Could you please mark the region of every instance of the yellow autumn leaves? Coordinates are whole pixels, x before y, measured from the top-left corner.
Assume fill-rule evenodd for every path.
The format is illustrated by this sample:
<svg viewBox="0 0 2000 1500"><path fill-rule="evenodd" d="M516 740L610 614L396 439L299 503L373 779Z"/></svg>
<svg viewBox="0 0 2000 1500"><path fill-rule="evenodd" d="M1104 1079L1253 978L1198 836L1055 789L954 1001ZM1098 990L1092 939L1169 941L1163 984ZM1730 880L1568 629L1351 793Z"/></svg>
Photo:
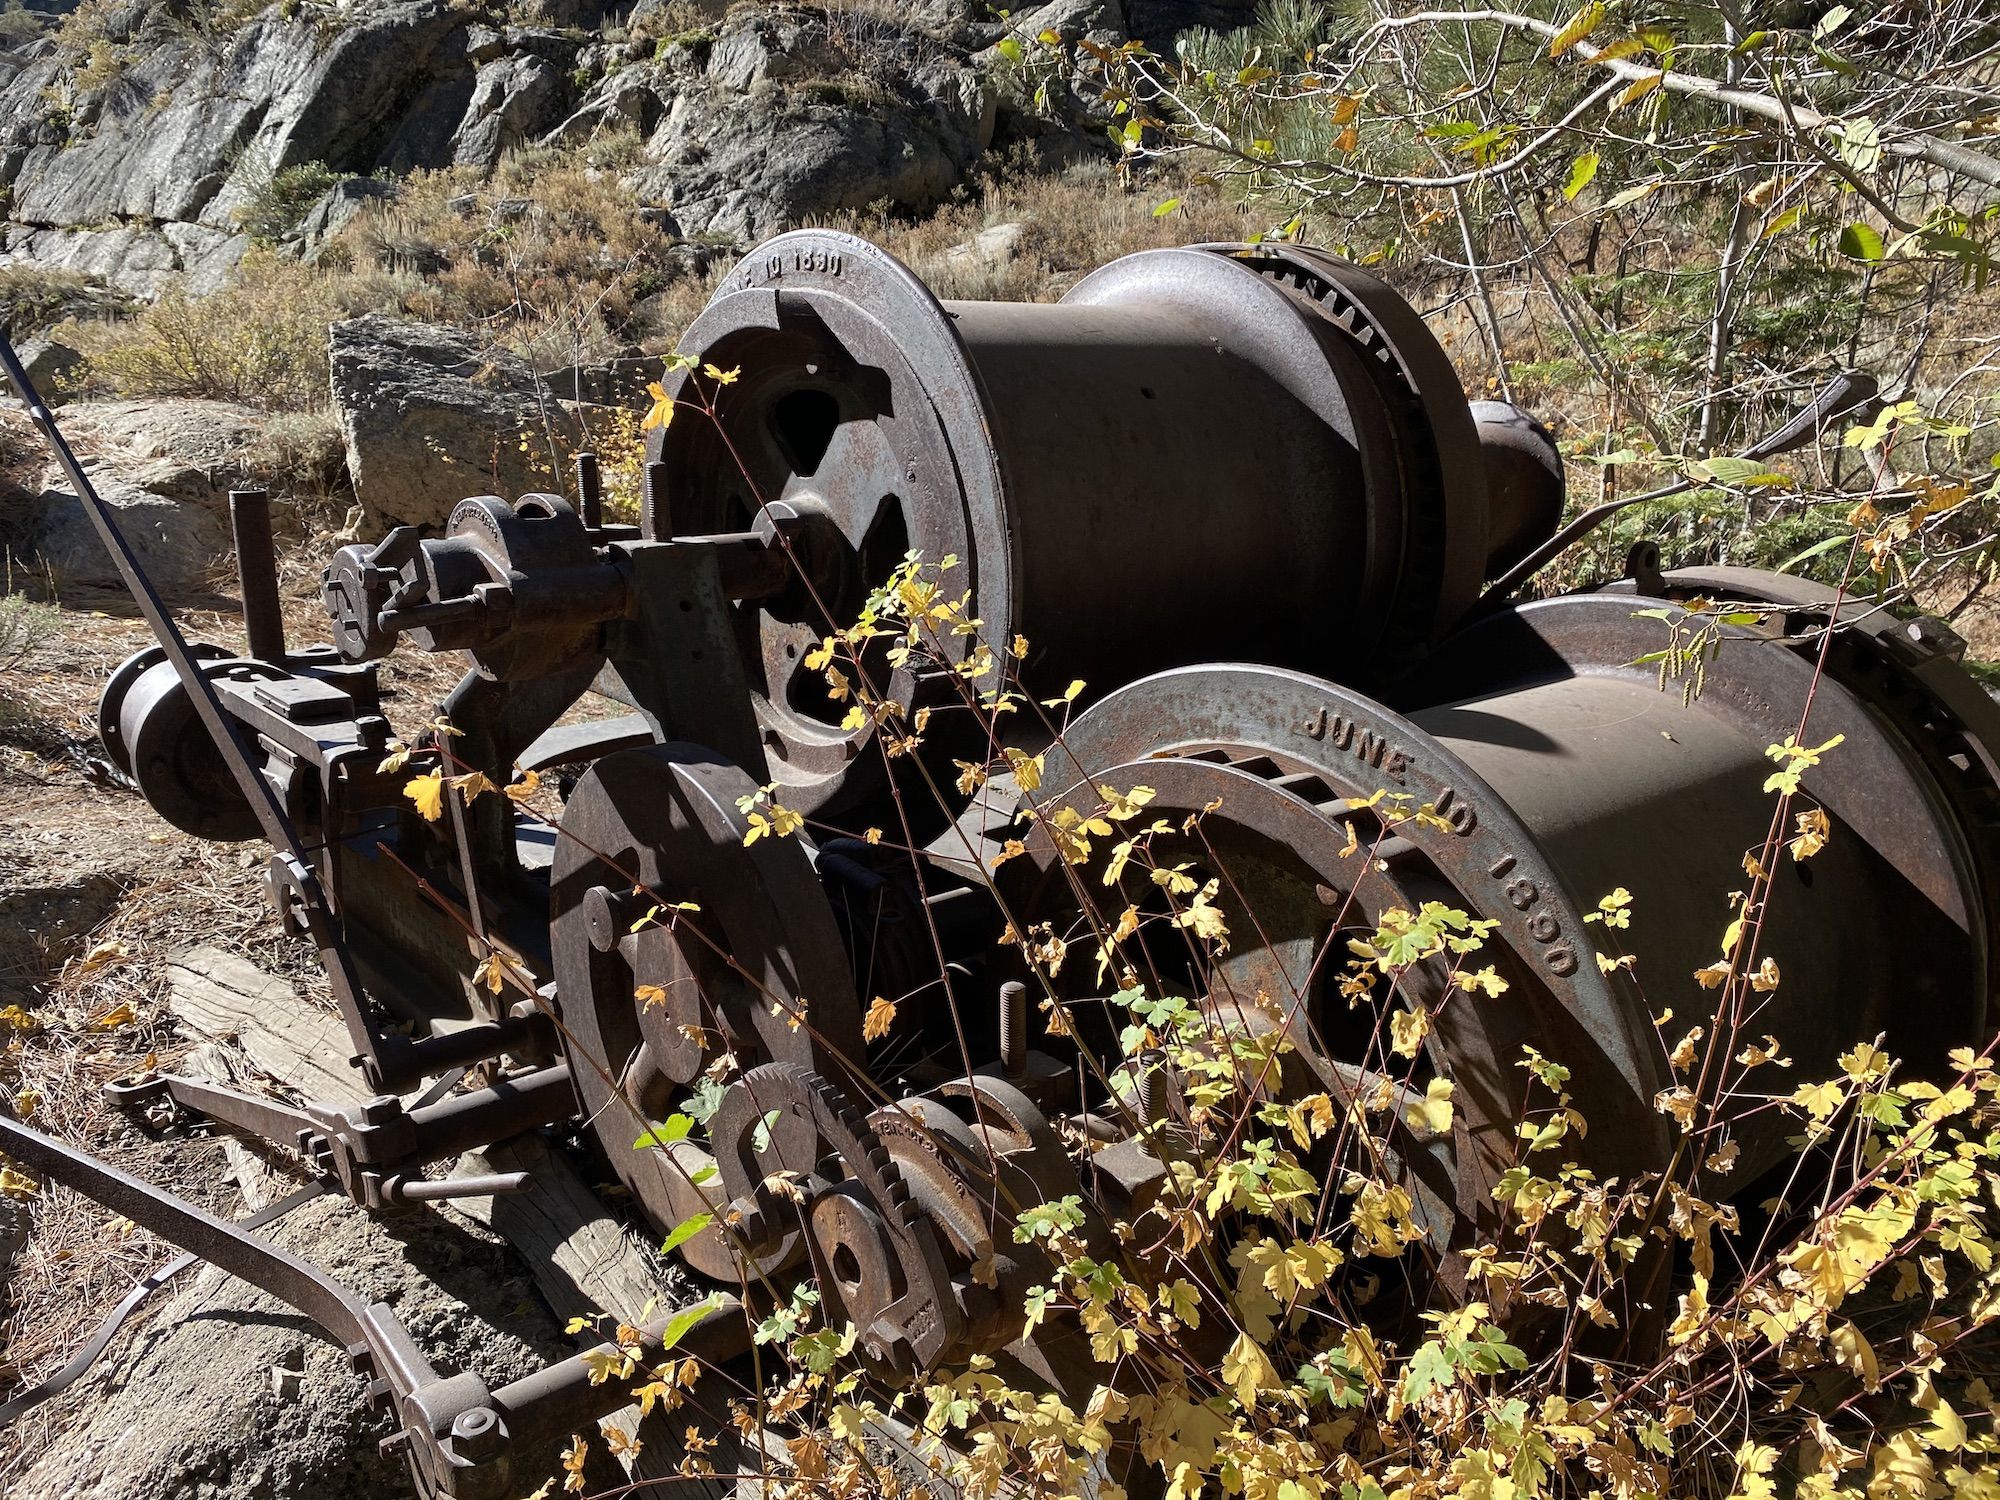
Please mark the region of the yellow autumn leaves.
<svg viewBox="0 0 2000 1500"><path fill-rule="evenodd" d="M647 391L651 404L641 422L641 430L665 429L671 425L677 406L683 404L668 393L661 382L655 381L648 384ZM719 387L735 384L740 374L740 367L723 370L712 363L702 363L700 373ZM697 362L695 357L676 353L667 356L666 367L669 373L694 366ZM692 403L704 411L712 411L712 403L699 400Z"/></svg>

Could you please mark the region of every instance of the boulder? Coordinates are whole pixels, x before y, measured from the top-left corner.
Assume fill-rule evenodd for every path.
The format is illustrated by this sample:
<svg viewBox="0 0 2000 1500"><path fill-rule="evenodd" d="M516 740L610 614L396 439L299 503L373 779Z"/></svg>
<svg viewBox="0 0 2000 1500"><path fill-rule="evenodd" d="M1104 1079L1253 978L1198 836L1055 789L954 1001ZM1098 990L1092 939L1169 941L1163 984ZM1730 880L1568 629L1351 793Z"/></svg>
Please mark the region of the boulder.
<svg viewBox="0 0 2000 1500"><path fill-rule="evenodd" d="M345 227L370 204L384 204L394 202L400 191L395 183L374 178L356 177L341 180L327 189L305 212L293 232L293 237L311 260L312 252Z"/></svg>
<svg viewBox="0 0 2000 1500"><path fill-rule="evenodd" d="M215 584L226 581L231 551L226 512L228 489L249 477L248 453L261 431L261 418L249 409L212 401L166 400L75 404L66 415L65 428L92 481L156 588L169 599L188 600L209 597ZM50 571L60 592L125 587L81 503L58 468L51 467L5 529L10 543Z"/></svg>
<svg viewBox="0 0 2000 1500"><path fill-rule="evenodd" d="M88 277L134 297L153 297L181 270L172 245L157 229L133 226L98 229L39 228L12 225L0 227L0 266L24 265Z"/></svg>
<svg viewBox="0 0 2000 1500"><path fill-rule="evenodd" d="M551 461L551 445L564 456L581 441L577 421L520 359L456 331L375 315L335 323L330 334L331 381L358 503L355 525L370 538L396 524L437 526L467 495L493 493L509 499L559 483Z"/></svg>
<svg viewBox="0 0 2000 1500"><path fill-rule="evenodd" d="M0 245L0 257L74 266L149 296L176 270L212 286L241 255L238 216L258 205L284 171L310 164L361 176L461 164L489 170L505 151L548 130L568 110L569 73L585 39L578 33L480 26L447 0L365 0L344 9L337 23L274 6L223 38L198 35L153 0L134 0L104 22L113 76L79 95L73 59L46 39L20 51L0 78L0 189L11 189L9 237L32 242Z"/></svg>
<svg viewBox="0 0 2000 1500"><path fill-rule="evenodd" d="M19 346L17 354L24 370L47 405L60 406L68 400L67 385L70 378L79 373L84 363L84 356L71 346L49 337L34 337Z"/></svg>
<svg viewBox="0 0 2000 1500"><path fill-rule="evenodd" d="M210 512L167 499L112 476L91 475L92 483L114 514L115 523L154 586L166 599L180 601L203 599L213 594L227 565L229 544L228 526ZM58 595L100 590L123 591L125 586L77 496L65 486L49 486L30 504L26 517L25 550L53 577Z"/></svg>
<svg viewBox="0 0 2000 1500"><path fill-rule="evenodd" d="M992 137L995 102L985 77L954 49L926 32L874 13L801 10L731 12L696 72L687 64L658 70L654 85L667 99L665 115L645 146L646 163L626 179L641 198L666 205L689 235L754 239L807 219L883 204L912 210L930 207L964 181Z"/></svg>
<svg viewBox="0 0 2000 1500"><path fill-rule="evenodd" d="M251 245L251 238L247 233L219 230L202 224L170 223L162 226L161 233L172 249L181 274L181 284L190 294L206 296L226 286Z"/></svg>
<svg viewBox="0 0 2000 1500"><path fill-rule="evenodd" d="M962 273L1001 270L1019 258L1029 227L1021 222L1007 222L988 227L968 241L949 247L938 258L948 268Z"/></svg>
<svg viewBox="0 0 2000 1500"><path fill-rule="evenodd" d="M25 147L15 178L11 216L19 222L72 227L109 221L194 222L233 231L233 215L279 170L314 161L342 171L372 168L428 85L441 75L459 75L470 93L470 68L462 53L463 21L441 0L378 0L329 33L308 17L291 21L274 8L216 46L173 30L163 12L139 23L123 68L97 99L94 124L52 128L42 90L60 85L61 60L47 57L24 69L0 96L0 142Z"/></svg>
<svg viewBox="0 0 2000 1500"><path fill-rule="evenodd" d="M549 142L580 143L600 132L628 128L644 134L654 129L666 107L660 83L651 64L642 64L613 72L593 85L570 115L547 134Z"/></svg>
<svg viewBox="0 0 2000 1500"><path fill-rule="evenodd" d="M1104 44L1117 45L1126 40L1125 0L1050 0L1045 4L1020 11L1008 19L1007 32L1017 38L1033 39L1050 30L1066 42L1086 37Z"/></svg>
<svg viewBox="0 0 2000 1500"><path fill-rule="evenodd" d="M559 111L565 80L556 67L543 57L532 55L502 56L479 66L470 102L455 134L454 157L455 163L490 172L504 153L549 128Z"/></svg>
<svg viewBox="0 0 2000 1500"><path fill-rule="evenodd" d="M646 356L632 349L609 361L565 366L543 372L539 378L550 393L563 402L607 406L641 407L651 404L647 394L648 385L663 378L663 361L657 356Z"/></svg>

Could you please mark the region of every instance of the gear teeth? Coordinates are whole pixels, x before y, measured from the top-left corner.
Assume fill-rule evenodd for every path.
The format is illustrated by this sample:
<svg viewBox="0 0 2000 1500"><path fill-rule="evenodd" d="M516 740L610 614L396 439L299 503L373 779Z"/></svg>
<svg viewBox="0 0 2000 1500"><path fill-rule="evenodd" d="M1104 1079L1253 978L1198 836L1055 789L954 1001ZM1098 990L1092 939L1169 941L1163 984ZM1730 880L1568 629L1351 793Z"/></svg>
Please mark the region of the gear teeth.
<svg viewBox="0 0 2000 1500"><path fill-rule="evenodd" d="M917 1230L923 1219L897 1166L877 1134L837 1087L817 1072L794 1063L771 1062L749 1070L740 1081L762 1103L773 1100L801 1105L808 1110L823 1145L830 1146L847 1165L850 1177L861 1184L899 1229Z"/></svg>
<svg viewBox="0 0 2000 1500"><path fill-rule="evenodd" d="M1317 773L1306 772L1280 776L1271 781L1271 786L1316 805L1326 802L1334 796L1333 789Z"/></svg>

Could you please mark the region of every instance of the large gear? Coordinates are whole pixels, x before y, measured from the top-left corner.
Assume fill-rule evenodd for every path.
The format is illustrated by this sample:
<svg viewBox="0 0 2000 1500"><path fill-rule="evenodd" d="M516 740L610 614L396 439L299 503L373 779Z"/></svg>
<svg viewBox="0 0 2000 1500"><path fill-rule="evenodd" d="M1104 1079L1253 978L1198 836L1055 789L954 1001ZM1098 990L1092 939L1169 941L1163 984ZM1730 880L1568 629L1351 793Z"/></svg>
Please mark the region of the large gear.
<svg viewBox="0 0 2000 1500"><path fill-rule="evenodd" d="M739 804L756 795L756 786L742 771L691 746L667 745L619 752L599 760L576 787L566 807L551 874L551 947L563 1025L585 1110L621 1177L655 1221L672 1226L711 1206L694 1178L702 1164L687 1151L633 1150L631 1143L677 1108L708 1067L726 1054L741 1065L772 1058L849 1077L865 1052L846 954L805 846L793 839L766 838L746 847L747 819ZM733 1249L717 1225L692 1244L688 1259L710 1275L734 1277L737 1267Z"/></svg>

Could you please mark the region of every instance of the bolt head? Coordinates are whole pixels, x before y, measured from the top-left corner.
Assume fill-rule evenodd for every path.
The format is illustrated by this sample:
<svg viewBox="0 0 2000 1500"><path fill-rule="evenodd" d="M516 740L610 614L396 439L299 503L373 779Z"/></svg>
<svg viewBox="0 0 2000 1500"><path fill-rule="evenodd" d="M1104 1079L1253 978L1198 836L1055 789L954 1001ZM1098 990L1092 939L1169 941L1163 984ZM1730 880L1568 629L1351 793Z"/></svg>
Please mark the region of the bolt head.
<svg viewBox="0 0 2000 1500"><path fill-rule="evenodd" d="M452 1449L455 1456L471 1463L487 1462L498 1456L504 1447L507 1434L498 1414L493 1408L481 1406L459 1413L453 1422L451 1431Z"/></svg>

